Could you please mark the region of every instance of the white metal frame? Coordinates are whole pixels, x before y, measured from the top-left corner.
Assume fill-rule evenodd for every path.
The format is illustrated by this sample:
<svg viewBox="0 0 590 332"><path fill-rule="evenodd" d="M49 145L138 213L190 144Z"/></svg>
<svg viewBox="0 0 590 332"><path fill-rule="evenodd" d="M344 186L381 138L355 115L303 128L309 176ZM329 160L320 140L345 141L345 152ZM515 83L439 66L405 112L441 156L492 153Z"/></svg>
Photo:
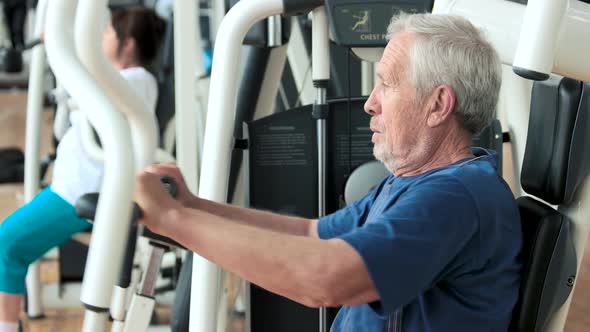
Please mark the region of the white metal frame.
<svg viewBox="0 0 590 332"><path fill-rule="evenodd" d="M40 138L41 116L43 105L43 91L44 73L46 65L45 47L42 43L33 47L28 85L26 135L24 187L24 194L25 202L29 202L36 195L39 190L40 178ZM27 289L27 313L29 317L38 317L43 315L39 263L35 262L29 266L26 279ZM47 5L47 0L39 0L36 11L36 19L34 32L34 36L40 36L44 29Z"/></svg>
<svg viewBox="0 0 590 332"><path fill-rule="evenodd" d="M153 162L157 143L157 126L155 118L149 108L136 92L111 64L104 55L100 41L104 30L107 14L107 0L81 0L77 7L75 21L75 45L79 57L100 87L114 103L115 108L125 116L130 126L132 141L135 171L138 172ZM127 289L115 286L112 294L115 300L110 312L115 319L112 330L121 330L125 314L126 295ZM127 235L123 241L124 249L128 238ZM103 260L101 268L104 268L106 261ZM94 305L93 301L84 303ZM127 224L127 228L124 233L128 233L129 229ZM83 286L82 300L85 295ZM129 217L124 217L127 221ZM86 270L90 269L87 265Z"/></svg>
<svg viewBox="0 0 590 332"><path fill-rule="evenodd" d="M117 111L114 105L92 77L76 54L72 30L76 8L76 0L51 1L47 10L47 22L45 28L46 44L48 60L58 79L78 102L84 101L85 107L81 110L86 114L101 138L106 159L104 165L105 169L100 199L98 203L95 223L92 236L81 294L81 301L96 308L108 309L111 298L111 291L119 272L128 231L128 222L131 211L131 199L134 182L134 160L128 150L131 145L131 133L123 115ZM87 310L83 330L88 331L101 330L107 318L107 313Z"/></svg>
<svg viewBox="0 0 590 332"><path fill-rule="evenodd" d="M225 202L227 195L227 188L232 141L233 125L237 92L237 82L233 78L239 67L239 57L241 45L246 33L254 23L269 16L281 14L283 10L283 4L281 0L244 0L237 3L225 16L216 34L215 51L213 62L208 109L208 113L204 141L201 179L198 196L219 202ZM190 331L214 331L217 327L216 323L220 273L219 268L205 259L195 254L193 264L190 317Z"/></svg>

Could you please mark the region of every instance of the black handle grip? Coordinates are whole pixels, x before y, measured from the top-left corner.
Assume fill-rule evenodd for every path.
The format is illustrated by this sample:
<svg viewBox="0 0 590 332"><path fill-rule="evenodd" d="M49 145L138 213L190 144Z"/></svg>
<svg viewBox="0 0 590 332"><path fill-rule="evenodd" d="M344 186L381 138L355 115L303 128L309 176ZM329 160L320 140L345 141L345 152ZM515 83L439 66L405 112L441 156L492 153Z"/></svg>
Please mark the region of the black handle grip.
<svg viewBox="0 0 590 332"><path fill-rule="evenodd" d="M99 199L99 193L87 193L82 196L76 201L75 206L75 210L77 215L82 218L92 221L94 220L96 213L97 204Z"/></svg>
<svg viewBox="0 0 590 332"><path fill-rule="evenodd" d="M95 219L97 205L99 198L99 193L87 193L82 196L76 201L75 206L75 210L77 215L82 218L92 221ZM161 179L162 182L165 186L170 195L175 198L177 194L177 187L176 183L172 177L166 176L162 176ZM135 222L142 218L142 211L136 203L133 203L132 220Z"/></svg>
<svg viewBox="0 0 590 332"><path fill-rule="evenodd" d="M177 185L173 178L168 176L162 176L160 179L165 186L168 192L173 198L177 197L178 190Z"/></svg>
<svg viewBox="0 0 590 332"><path fill-rule="evenodd" d="M131 278L132 274L137 238L137 233L138 225L136 221L132 219L130 226L126 248L121 270L117 284L120 288L128 288L131 282Z"/></svg>
<svg viewBox="0 0 590 332"><path fill-rule="evenodd" d="M139 206L135 203L133 203L132 213L127 245L117 285L122 288L128 288L130 283L133 267L133 261L135 252L137 236L138 221L142 216L142 212ZM80 197L75 204L75 210L77 215L88 220L94 220L96 215L97 205L99 198L99 193L87 193ZM176 197L177 193L177 186L174 180L170 177L162 175L161 180L172 197ZM180 245L173 241L156 234L150 232L155 240L159 240L165 243Z"/></svg>
<svg viewBox="0 0 590 332"><path fill-rule="evenodd" d="M168 176L162 176L160 179L161 181L164 185L169 194L174 198L176 197L177 193L177 187L176 183L173 178L172 178ZM143 217L143 213L137 203L133 203L132 220L135 221L135 222Z"/></svg>

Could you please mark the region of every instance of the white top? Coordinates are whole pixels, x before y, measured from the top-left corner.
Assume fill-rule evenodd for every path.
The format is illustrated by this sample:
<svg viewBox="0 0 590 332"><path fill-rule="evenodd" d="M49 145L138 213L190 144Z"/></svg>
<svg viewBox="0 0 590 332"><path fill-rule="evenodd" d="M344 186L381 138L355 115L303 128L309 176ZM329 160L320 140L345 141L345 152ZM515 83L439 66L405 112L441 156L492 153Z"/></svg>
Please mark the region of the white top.
<svg viewBox="0 0 590 332"><path fill-rule="evenodd" d="M68 202L73 205L80 196L86 193L99 191L103 175L103 167L102 163L97 162L90 157L84 149L82 141L82 132L80 123L82 114L78 111L70 113L70 120L71 126L62 138L57 148L55 161L53 171L53 177L51 186L52 190ZM134 67L121 70L120 73L146 102L149 107L155 114L155 110L158 92L157 83L153 75L142 67Z"/></svg>

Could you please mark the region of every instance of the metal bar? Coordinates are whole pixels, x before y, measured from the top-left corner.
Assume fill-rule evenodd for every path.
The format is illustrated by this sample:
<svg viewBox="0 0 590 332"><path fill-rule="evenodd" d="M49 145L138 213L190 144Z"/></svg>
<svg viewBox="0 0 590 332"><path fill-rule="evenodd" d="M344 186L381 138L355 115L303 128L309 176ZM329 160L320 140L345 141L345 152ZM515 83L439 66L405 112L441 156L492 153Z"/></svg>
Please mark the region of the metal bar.
<svg viewBox="0 0 590 332"><path fill-rule="evenodd" d="M202 172L198 196L219 202L225 202L227 195L227 188L235 113L235 108L237 93L237 81L235 75L239 71L240 49L246 33L254 23L269 16L281 14L283 10L283 2L279 0L244 0L237 3L227 14L223 19L216 36L215 51L213 62L208 109L203 151ZM191 289L190 332L215 331L217 325L216 320L217 297L219 293L219 268L205 259L195 254L193 264L192 285Z"/></svg>
<svg viewBox="0 0 590 332"><path fill-rule="evenodd" d="M314 106L322 113L323 109L327 109L326 92L326 84L330 77L330 56L329 33L327 17L324 6L313 9L312 16L312 76L316 90L316 98ZM327 114L315 114L317 118L318 162L318 217L322 217L326 215L326 154L327 144L326 140L327 134L326 122ZM327 309L323 307L319 309L319 332L327 332Z"/></svg>
<svg viewBox="0 0 590 332"><path fill-rule="evenodd" d="M26 132L24 188L24 201L29 202L37 193L39 189L40 179L39 170L40 172L40 142L41 116L43 105L43 77L46 64L45 48L43 44L39 44L33 48L32 53L30 74L29 76L27 100L27 113ZM40 278L39 263L35 262L29 266L26 279L27 289L27 313L29 317L39 317L43 315ZM36 18L34 36L37 37L43 32L46 14L47 0L40 0L37 5L36 12Z"/></svg>

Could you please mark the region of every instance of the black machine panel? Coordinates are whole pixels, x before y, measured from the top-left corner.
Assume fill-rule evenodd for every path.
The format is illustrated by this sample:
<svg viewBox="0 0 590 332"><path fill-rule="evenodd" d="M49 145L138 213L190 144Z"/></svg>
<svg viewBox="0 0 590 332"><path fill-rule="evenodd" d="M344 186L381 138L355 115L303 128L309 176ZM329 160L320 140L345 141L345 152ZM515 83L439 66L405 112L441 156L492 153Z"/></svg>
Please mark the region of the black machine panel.
<svg viewBox="0 0 590 332"><path fill-rule="evenodd" d="M250 147L250 205L256 208L267 209L277 212L288 214L294 214L310 218L317 216L317 190L309 189L317 187L316 161L317 149L315 145L315 128L311 114L311 106L305 106L300 108L275 114L252 122L248 124Z"/></svg>
<svg viewBox="0 0 590 332"><path fill-rule="evenodd" d="M312 218L317 217L317 147L316 122L311 115L311 105L275 114L249 123L250 159L250 203L252 207ZM374 159L372 152L371 132L369 128L369 117L363 110L364 98L352 98L349 105L348 99L341 99L328 101L330 109L327 130L327 202L327 212L331 213L342 207L341 203L346 179L353 169L366 162Z"/></svg>
<svg viewBox="0 0 590 332"><path fill-rule="evenodd" d="M328 13L332 35L335 42L340 45L351 47L383 47L387 44L386 37L386 29L393 15L402 12L410 13L431 12L434 1L430 0L368 1L358 0L326 0L326 6Z"/></svg>

